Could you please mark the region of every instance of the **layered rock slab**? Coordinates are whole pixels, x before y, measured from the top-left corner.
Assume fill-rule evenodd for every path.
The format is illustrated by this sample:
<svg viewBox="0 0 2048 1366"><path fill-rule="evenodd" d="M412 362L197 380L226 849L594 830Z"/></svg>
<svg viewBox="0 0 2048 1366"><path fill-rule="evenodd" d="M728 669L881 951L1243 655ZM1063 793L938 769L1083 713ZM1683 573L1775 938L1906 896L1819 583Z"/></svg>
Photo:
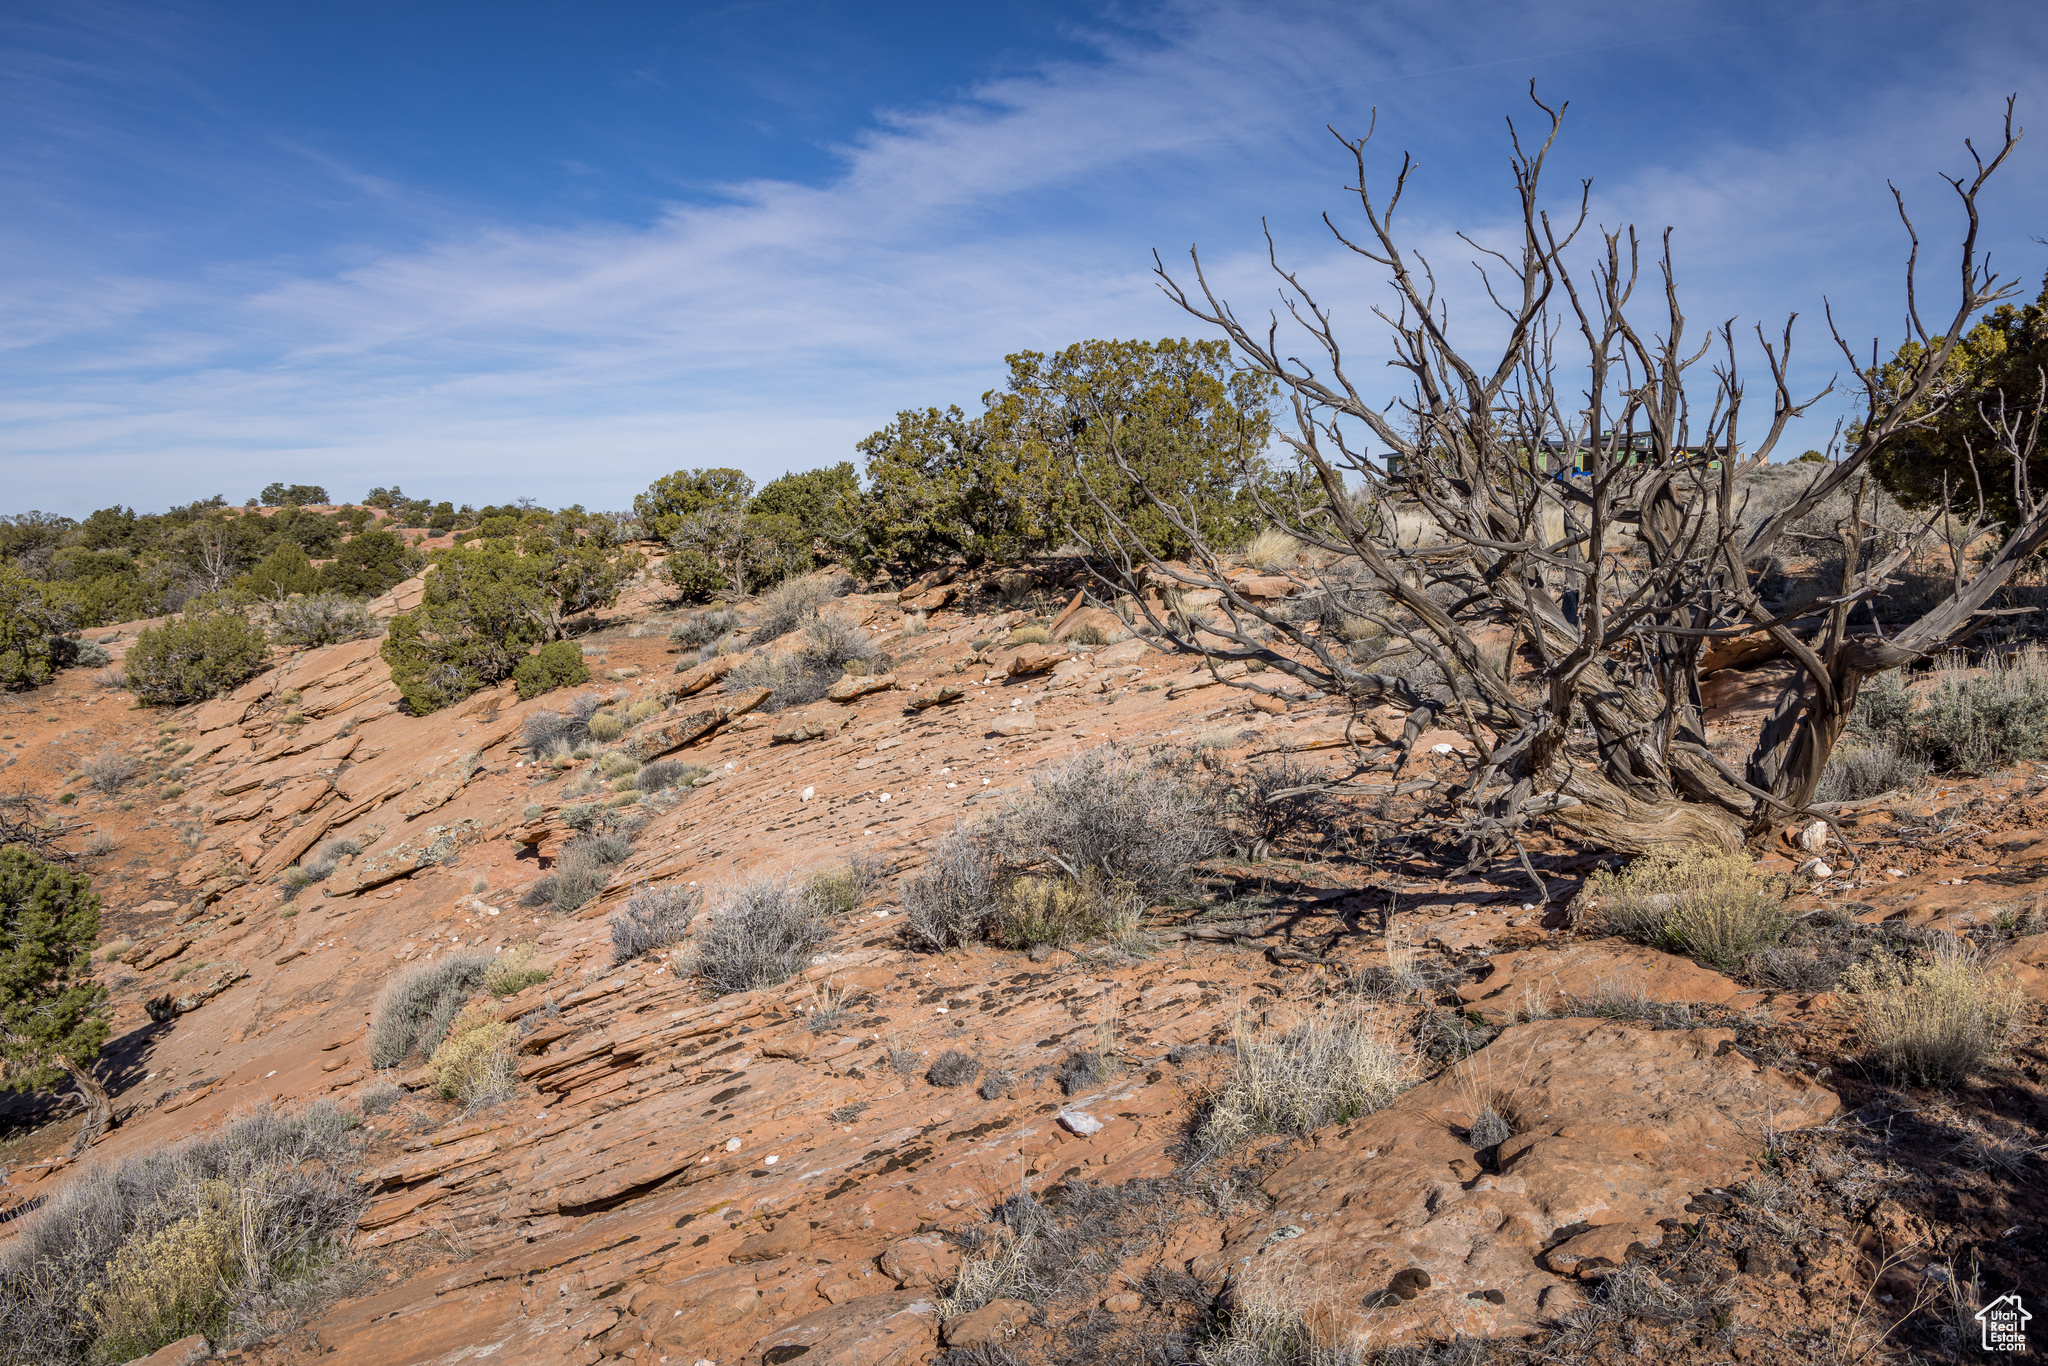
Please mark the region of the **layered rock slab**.
<svg viewBox="0 0 2048 1366"><path fill-rule="evenodd" d="M1806 1078L1757 1065L1735 1048L1735 1034L1723 1029L1651 1031L1614 1022L1564 1018L1514 1026L1484 1051L1285 1161L1263 1184L1274 1207L1232 1229L1221 1251L1197 1259L1195 1270L1212 1284L1315 1286L1327 1331L1351 1332L1381 1346L1421 1337L1529 1334L1583 1292L1570 1281L1591 1278L1625 1259L1633 1246L1655 1247L1695 1194L1751 1176L1771 1134L1827 1122L1841 1109L1836 1095ZM1473 1150L1465 1134L1483 1105L1513 1114L1518 1132L1489 1154ZM1427 1287L1407 1298L1394 1294L1396 1278L1416 1269L1428 1275Z"/></svg>

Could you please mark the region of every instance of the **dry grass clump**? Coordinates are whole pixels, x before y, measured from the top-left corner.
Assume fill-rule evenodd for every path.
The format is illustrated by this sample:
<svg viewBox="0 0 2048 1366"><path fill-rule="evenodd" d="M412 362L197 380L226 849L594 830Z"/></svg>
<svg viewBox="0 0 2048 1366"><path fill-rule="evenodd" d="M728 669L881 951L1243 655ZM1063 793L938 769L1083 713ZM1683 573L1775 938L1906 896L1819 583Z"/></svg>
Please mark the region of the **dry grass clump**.
<svg viewBox="0 0 2048 1366"><path fill-rule="evenodd" d="M1683 953L1713 968L1731 972L1784 937L1789 922L1783 911L1784 887L1742 854L1721 855L1698 850L1673 858L1650 857L1636 860L1618 874L1600 870L1588 881L1588 890L1599 902L1607 925L1615 932L1671 952Z"/></svg>
<svg viewBox="0 0 2048 1366"><path fill-rule="evenodd" d="M1262 571L1293 564L1302 549L1301 543L1289 534L1276 528L1267 528L1252 539L1245 549L1243 557L1246 564Z"/></svg>
<svg viewBox="0 0 2048 1366"><path fill-rule="evenodd" d="M980 1075L982 1065L979 1059L961 1050L949 1049L940 1054L927 1071L926 1078L932 1085L945 1088L954 1088L969 1085Z"/></svg>
<svg viewBox="0 0 2048 1366"><path fill-rule="evenodd" d="M466 1000L482 987L495 962L493 955L474 950L454 950L438 959L407 968L385 988L377 1004L369 1051L371 1065L380 1068L397 1066L416 1053L429 1056L438 1047Z"/></svg>
<svg viewBox="0 0 2048 1366"><path fill-rule="evenodd" d="M696 936L694 971L715 992L722 995L780 984L807 964L814 950L830 936L816 904L788 875L755 875L726 892L720 909L706 920Z"/></svg>
<svg viewBox="0 0 2048 1366"><path fill-rule="evenodd" d="M626 905L609 918L608 926L613 946L613 965L620 965L650 953L662 952L683 941L701 903L701 895L693 888L668 885L657 887L645 887L635 892Z"/></svg>
<svg viewBox="0 0 2048 1366"><path fill-rule="evenodd" d="M1884 961L1860 963L1848 969L1843 982L1855 996L1860 1016L1861 1042L1870 1063L1896 1081L1935 1087L1954 1086L1981 1069L2006 1046L2014 1031L2022 998L2019 986L2009 975L1990 972L1970 945L1952 936L1943 936L1925 959L1903 966Z"/></svg>
<svg viewBox="0 0 2048 1366"><path fill-rule="evenodd" d="M1234 1025L1233 1042L1237 1059L1232 1075L1212 1101L1193 1139L1197 1153L1205 1158L1224 1154L1258 1133L1304 1135L1324 1125L1344 1122L1384 1107L1409 1084L1408 1068L1391 1039L1360 1010L1341 1006L1321 1013L1281 1033L1260 1034L1242 1017Z"/></svg>
<svg viewBox="0 0 2048 1366"><path fill-rule="evenodd" d="M1048 644L1051 640L1049 632L1042 626L1024 626L1013 630L1010 635L1010 643L1014 645L1029 644Z"/></svg>
<svg viewBox="0 0 2048 1366"><path fill-rule="evenodd" d="M352 1117L323 1101L293 1116L262 1110L206 1137L80 1173L0 1254L0 1362L21 1366L130 1360L198 1331L222 1348L242 1345L285 1329L321 1303L370 1190L353 1179L358 1163Z"/></svg>
<svg viewBox="0 0 2048 1366"><path fill-rule="evenodd" d="M437 1093L444 1099L461 1102L472 1109L506 1097L512 1091L513 1073L509 1042L517 1034L516 1026L496 1020L494 1004L478 1000L464 1009L452 1023L445 1039L437 1046L430 1060Z"/></svg>
<svg viewBox="0 0 2048 1366"><path fill-rule="evenodd" d="M1216 791L1165 764L1147 764L1112 746L1104 746L1034 773L1030 792L1010 799L1004 811L953 831L933 847L924 869L903 888L909 933L921 946L938 950L987 938L1014 947L1065 943L1103 930L1129 927L1146 904L1186 889L1194 866L1223 847Z"/></svg>

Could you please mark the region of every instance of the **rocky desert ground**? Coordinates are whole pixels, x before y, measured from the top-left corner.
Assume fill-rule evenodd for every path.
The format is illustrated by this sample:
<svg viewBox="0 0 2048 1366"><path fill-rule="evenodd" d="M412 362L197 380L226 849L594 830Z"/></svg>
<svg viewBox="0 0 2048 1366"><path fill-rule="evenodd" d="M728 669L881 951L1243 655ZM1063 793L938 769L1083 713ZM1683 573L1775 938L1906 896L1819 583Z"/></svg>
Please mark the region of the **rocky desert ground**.
<svg viewBox="0 0 2048 1366"><path fill-rule="evenodd" d="M1093 646L1056 568L1004 595L976 577L836 597L819 610L867 633L884 658L819 701L775 713L670 638L684 613L646 582L584 626L590 684L521 701L508 683L425 718L403 714L374 639L287 654L229 696L180 710L143 710L81 669L0 701L1 790L55 797L99 890L116 1028L101 1064L117 1123L79 1156L71 1097L12 1098L0 1113L0 1250L89 1177L260 1114L328 1106L350 1119L348 1180L361 1209L349 1251L252 1346L186 1340L148 1358L364 1366L464 1362L868 1365L1235 1361L1953 1361L1975 1352L1977 1308L2046 1289L2048 765L1933 780L1841 814L1841 840L1764 851L1764 868L1791 880L1787 913L1848 943L1956 935L2025 993L2017 1039L1988 1068L1952 1089L1900 1087L1866 1065L1852 992L1775 986L1609 933L1588 878L1619 860L1558 842L1535 853L1543 893L1512 860L1461 878L1412 797L1309 805L1263 838L1239 824L1184 896L1105 936L1057 947L924 949L905 933L902 888L955 823L997 817L1042 775L1104 748L1229 793L1260 771L1345 772L1350 718L1334 699L1254 700L1139 636ZM787 982L716 995L691 971L690 946L618 961L608 920L646 889L697 888L699 936L745 878L826 876L849 890L824 943ZM482 1105L444 1099L420 1056L380 1069L369 1056L380 992L417 965L469 951L523 957L546 976L477 1007L512 1029L510 1093ZM617 807L640 821L602 892L564 915L530 895L575 836L564 811L616 787L601 757L537 761L522 727L579 691L636 715L617 747L701 768L692 785ZM1204 1146L1204 1115L1262 1051L1315 1030L1369 1035L1390 1059L1384 1103L1331 1123ZM1713 735L1752 735L1776 690L1769 662L1709 678ZM78 766L114 746L136 773L107 794L75 781ZM293 887L285 872L342 840L327 878ZM415 579L374 606L385 617L419 594ZM92 633L117 657L139 625ZM1051 643L1009 643L1035 623Z"/></svg>

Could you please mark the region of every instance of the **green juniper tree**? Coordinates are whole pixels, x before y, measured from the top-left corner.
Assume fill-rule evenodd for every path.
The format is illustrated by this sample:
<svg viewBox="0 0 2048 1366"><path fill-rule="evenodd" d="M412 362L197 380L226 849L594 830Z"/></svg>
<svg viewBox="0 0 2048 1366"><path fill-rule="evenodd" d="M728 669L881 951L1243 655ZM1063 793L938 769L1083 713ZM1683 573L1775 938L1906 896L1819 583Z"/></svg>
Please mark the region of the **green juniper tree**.
<svg viewBox="0 0 2048 1366"><path fill-rule="evenodd" d="M92 979L90 955L98 932L100 901L89 879L16 845L0 848L0 1089L24 1093L48 1092L68 1078L83 1094L88 1112L72 1151L80 1151L106 1130L109 1097L91 1070L109 1034L105 988Z"/></svg>

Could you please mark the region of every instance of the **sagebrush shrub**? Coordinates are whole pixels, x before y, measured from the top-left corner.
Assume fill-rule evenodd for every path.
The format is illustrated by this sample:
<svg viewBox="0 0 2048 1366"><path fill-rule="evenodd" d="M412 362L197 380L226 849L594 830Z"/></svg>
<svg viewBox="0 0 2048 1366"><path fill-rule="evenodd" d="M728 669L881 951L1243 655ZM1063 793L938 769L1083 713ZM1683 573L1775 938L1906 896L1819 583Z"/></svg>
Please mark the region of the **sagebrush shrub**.
<svg viewBox="0 0 2048 1366"><path fill-rule="evenodd" d="M839 594L842 586L851 587L851 581L843 576L823 574L790 578L759 596L751 642L755 647L765 644L805 625L817 615L817 608L820 603Z"/></svg>
<svg viewBox="0 0 2048 1366"><path fill-rule="evenodd" d="M697 973L718 995L751 990L780 983L808 964L811 955L829 936L821 913L789 876L758 874L725 892L720 909L703 923L696 936Z"/></svg>
<svg viewBox="0 0 2048 1366"><path fill-rule="evenodd" d="M375 636L382 632L382 625L364 604L337 594L317 593L290 597L271 611L271 635L278 643L291 646L315 647Z"/></svg>
<svg viewBox="0 0 2048 1366"><path fill-rule="evenodd" d="M670 638L682 648L688 650L714 644L733 632L738 626L738 613L729 607L698 612L677 624L671 632Z"/></svg>
<svg viewBox="0 0 2048 1366"><path fill-rule="evenodd" d="M690 786L710 772L708 768L679 761L664 760L645 765L634 776L635 786L642 792L651 793L673 788Z"/></svg>
<svg viewBox="0 0 2048 1366"><path fill-rule="evenodd" d="M1944 670L1936 689L1911 719L1915 747L1938 771L1987 771L2041 756L2048 741L2048 655L2029 649L2013 659L2008 667L1995 667L1978 677L1964 677L1959 670Z"/></svg>
<svg viewBox="0 0 2048 1366"><path fill-rule="evenodd" d="M184 615L152 628L143 628L126 654L124 665L129 690L146 705L176 705L209 699L236 687L259 671L268 648L263 632L239 612L216 610Z"/></svg>
<svg viewBox="0 0 2048 1366"><path fill-rule="evenodd" d="M225 1347L278 1331L289 1289L319 1275L352 1231L372 1188L354 1179L360 1163L351 1117L325 1101L294 1115L262 1110L203 1137L81 1172L0 1251L0 1362L20 1366L130 1360L198 1330Z"/></svg>
<svg viewBox="0 0 2048 1366"><path fill-rule="evenodd" d="M934 845L923 869L903 887L908 929L915 941L934 949L964 944L997 931L1005 941L1059 942L1059 933L1082 926L1085 933L1130 919L1148 903L1186 890L1196 864L1220 851L1223 843L1218 796L1213 788L1164 764L1147 764L1112 746L1104 746L1034 773L1029 791L1010 799L1004 810L953 831Z"/></svg>
<svg viewBox="0 0 2048 1366"><path fill-rule="evenodd" d="M467 1000L482 986L493 964L493 956L474 950L454 950L435 960L408 967L386 987L377 1004L368 1057L373 1067L386 1068L400 1065L415 1053L430 1056Z"/></svg>
<svg viewBox="0 0 2048 1366"><path fill-rule="evenodd" d="M625 906L611 915L608 926L613 946L613 965L619 965L647 954L662 952L683 941L701 903L701 897L697 889L672 885L645 887L635 892Z"/></svg>
<svg viewBox="0 0 2048 1366"><path fill-rule="evenodd" d="M1917 784L1929 774L1928 764L1901 752L1889 741L1873 740L1865 743L1841 745L1831 754L1815 793L1815 800L1831 802L1858 801Z"/></svg>
<svg viewBox="0 0 2048 1366"><path fill-rule="evenodd" d="M117 746L110 744L102 748L93 758L86 761L80 766L81 774L87 784L103 795L112 796L137 772L137 763Z"/></svg>
<svg viewBox="0 0 2048 1366"><path fill-rule="evenodd" d="M598 831L593 821L592 832L584 834L566 843L552 873L535 883L522 900L526 906L550 906L557 912L566 914L579 908L599 894L610 881L613 867L627 858L631 851L630 839L615 831Z"/></svg>
<svg viewBox="0 0 2048 1366"><path fill-rule="evenodd" d="M970 1085L981 1073L981 1062L972 1055L956 1049L943 1051L927 1071L927 1080L936 1087L954 1088Z"/></svg>

